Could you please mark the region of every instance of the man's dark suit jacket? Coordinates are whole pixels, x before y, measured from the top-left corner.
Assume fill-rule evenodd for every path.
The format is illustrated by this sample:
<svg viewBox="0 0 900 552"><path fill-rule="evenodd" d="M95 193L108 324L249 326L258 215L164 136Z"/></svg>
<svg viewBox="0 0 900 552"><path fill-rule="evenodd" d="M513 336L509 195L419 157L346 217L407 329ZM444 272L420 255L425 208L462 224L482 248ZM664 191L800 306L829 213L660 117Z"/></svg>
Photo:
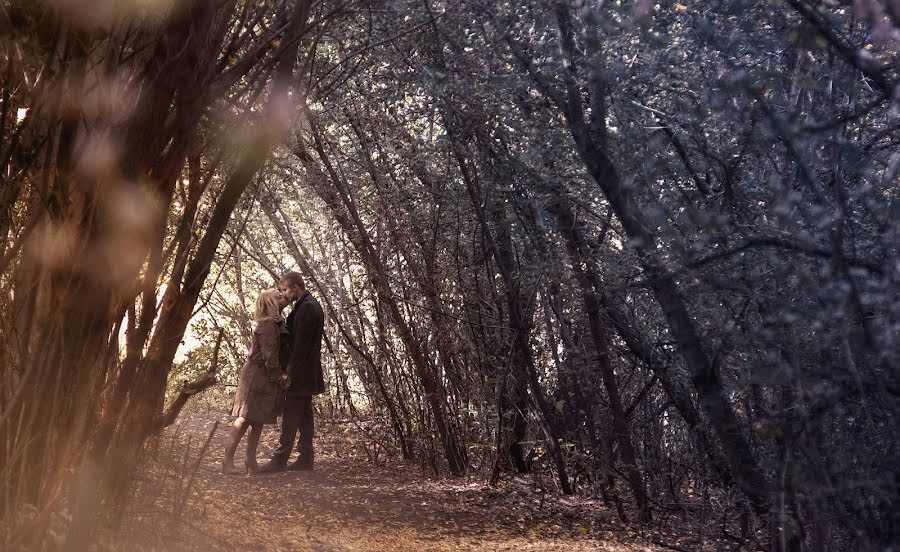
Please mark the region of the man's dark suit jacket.
<svg viewBox="0 0 900 552"><path fill-rule="evenodd" d="M321 349L324 321L324 314L319 302L306 292L296 303L288 317L286 327L290 333L282 339L280 354L282 366L291 379L291 386L284 392L288 396L310 396L324 393L325 389L321 358Z"/></svg>

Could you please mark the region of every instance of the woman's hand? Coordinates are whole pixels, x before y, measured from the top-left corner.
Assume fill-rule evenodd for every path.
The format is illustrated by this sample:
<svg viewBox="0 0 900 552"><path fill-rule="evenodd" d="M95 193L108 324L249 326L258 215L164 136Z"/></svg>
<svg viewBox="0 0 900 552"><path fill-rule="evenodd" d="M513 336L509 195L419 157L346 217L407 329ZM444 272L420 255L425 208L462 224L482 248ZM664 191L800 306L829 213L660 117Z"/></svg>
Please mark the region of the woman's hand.
<svg viewBox="0 0 900 552"><path fill-rule="evenodd" d="M282 390L286 390L289 386L290 388L291 379L289 375L285 373L282 373L279 379L278 383Z"/></svg>

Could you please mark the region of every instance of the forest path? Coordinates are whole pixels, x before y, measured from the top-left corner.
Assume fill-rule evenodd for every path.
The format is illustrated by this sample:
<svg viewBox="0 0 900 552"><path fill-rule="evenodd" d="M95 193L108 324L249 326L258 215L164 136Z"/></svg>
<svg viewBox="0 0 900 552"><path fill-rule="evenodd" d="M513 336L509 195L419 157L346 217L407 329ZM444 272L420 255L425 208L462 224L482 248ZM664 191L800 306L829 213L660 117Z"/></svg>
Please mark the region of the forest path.
<svg viewBox="0 0 900 552"><path fill-rule="evenodd" d="M229 419L222 418L209 450L197 470L187 509L174 523L182 526L177 545L170 538L149 547L206 550L418 551L425 550L605 551L662 550L621 525L611 512L591 499L565 499L552 490L542 493L531 477L511 479L493 488L478 476L438 479L425 477L417 467L391 462L377 466L367 460L358 440L354 445L353 430L333 424L316 436L317 461L315 471L226 477L220 473L221 452L224 447ZM178 428L169 432L194 443L194 459L213 425L216 416L192 415L181 421ZM265 428L258 453L260 464L265 462L277 441L277 426ZM236 466L243 465L244 442L236 454ZM151 470L171 470L173 466L151 466Z"/></svg>

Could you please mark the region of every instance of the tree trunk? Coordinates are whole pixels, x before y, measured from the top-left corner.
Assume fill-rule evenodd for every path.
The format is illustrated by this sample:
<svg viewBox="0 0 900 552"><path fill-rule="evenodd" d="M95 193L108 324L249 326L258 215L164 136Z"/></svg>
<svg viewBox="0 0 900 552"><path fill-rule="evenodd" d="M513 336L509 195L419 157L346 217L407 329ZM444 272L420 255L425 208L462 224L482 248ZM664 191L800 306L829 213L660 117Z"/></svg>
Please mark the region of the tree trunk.
<svg viewBox="0 0 900 552"><path fill-rule="evenodd" d="M553 207L559 223L559 228L566 241L576 279L580 287L593 341L598 355L598 365L610 405L615 438L619 445L619 451L625 466L625 473L640 513L640 521L647 522L651 520L650 504L647 496L645 484L638 468L636 455L613 368L610 360L609 343L609 329L601 315L601 306L597 295L603 292L596 287L600 284L599 276L595 273L591 260L587 258L584 240L576 224L574 213L566 198L560 197L559 203Z"/></svg>
<svg viewBox="0 0 900 552"><path fill-rule="evenodd" d="M582 90L575 79L577 68L568 6L556 2L553 7L560 25L560 47L568 69L563 72L564 94L555 88L535 66L529 55L512 38L503 25L494 19L504 33L504 37L514 56L528 73L539 90L563 114L577 153L585 167L605 196L610 206L637 252L651 289L666 318L669 330L690 373L701 403L723 447L728 466L736 483L748 497L756 514L762 518L767 517L772 505L771 486L761 469L737 416L727 397L719 371L704 350L698 330L678 289L674 273L656 258L657 240L643 219L643 214L633 197L628 185L623 181L604 147L607 140L604 121L606 88L600 79L590 78L587 91ZM586 119L581 101L584 91L589 96L593 110L590 126ZM595 62L599 45L589 44L588 58ZM592 75L601 68L592 67Z"/></svg>
<svg viewBox="0 0 900 552"><path fill-rule="evenodd" d="M314 148L327 173L333 187L328 187L324 178L311 178L310 182L321 199L327 204L369 269L368 275L379 300L387 309L398 331L422 386L441 440L451 473L458 475L466 471L466 456L447 420L447 411L436 375L430 369L425 353L400 310L391 287L387 271L377 254L376 250L349 194L345 183L331 164L312 113L307 109L314 142ZM306 166L311 170L317 172L307 159Z"/></svg>
<svg viewBox="0 0 900 552"><path fill-rule="evenodd" d="M496 236L488 223L481 196L457 142L452 122L445 115L445 123L451 143L451 149L459 167L469 196L491 253L495 258L505 288L511 328L514 334L512 348L513 356L512 363L516 370L513 377L524 380L538 409L538 421L555 468L562 492L567 495L573 492L562 453L557 430L553 422L553 411L546 398L539 381L529 340L531 329L523 309L519 286L514 274L515 262L510 232L509 228L498 227ZM502 210L495 209L495 218L504 216Z"/></svg>

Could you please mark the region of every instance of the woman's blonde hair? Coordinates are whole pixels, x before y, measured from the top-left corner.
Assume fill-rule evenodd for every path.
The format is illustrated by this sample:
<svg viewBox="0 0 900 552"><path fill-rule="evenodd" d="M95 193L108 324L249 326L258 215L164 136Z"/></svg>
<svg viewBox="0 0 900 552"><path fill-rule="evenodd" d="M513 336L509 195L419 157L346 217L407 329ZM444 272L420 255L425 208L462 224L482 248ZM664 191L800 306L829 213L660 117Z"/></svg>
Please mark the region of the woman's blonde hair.
<svg viewBox="0 0 900 552"><path fill-rule="evenodd" d="M255 309L254 320L258 323L266 319L281 320L281 308L278 301L280 292L276 289L268 289L261 292L256 302Z"/></svg>

